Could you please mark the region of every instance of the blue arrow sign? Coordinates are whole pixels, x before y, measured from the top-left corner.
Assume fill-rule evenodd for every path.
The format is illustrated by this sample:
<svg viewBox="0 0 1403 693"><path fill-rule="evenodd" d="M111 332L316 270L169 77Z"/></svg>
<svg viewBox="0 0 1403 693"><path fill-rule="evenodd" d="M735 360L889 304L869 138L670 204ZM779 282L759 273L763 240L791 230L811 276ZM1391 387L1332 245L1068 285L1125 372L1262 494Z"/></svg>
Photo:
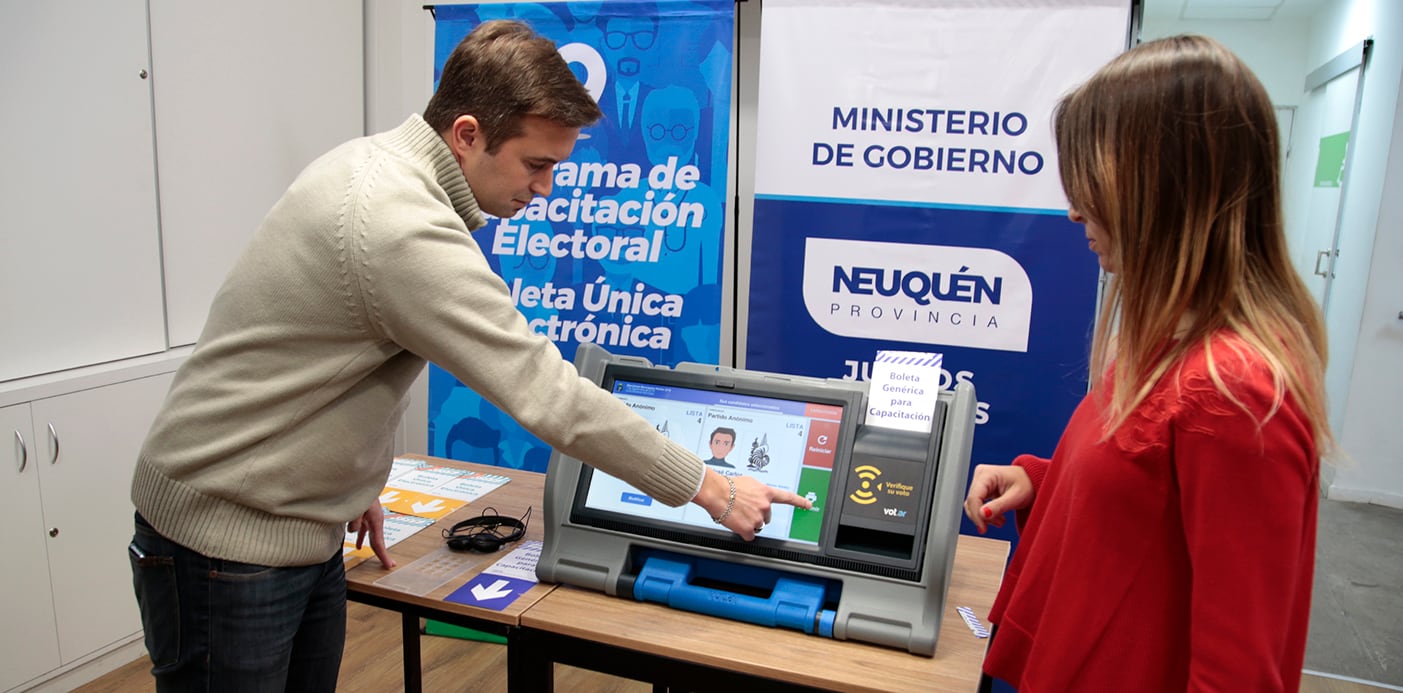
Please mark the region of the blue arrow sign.
<svg viewBox="0 0 1403 693"><path fill-rule="evenodd" d="M482 573L444 598L448 601L498 611L502 610L537 583L533 581L487 573Z"/></svg>

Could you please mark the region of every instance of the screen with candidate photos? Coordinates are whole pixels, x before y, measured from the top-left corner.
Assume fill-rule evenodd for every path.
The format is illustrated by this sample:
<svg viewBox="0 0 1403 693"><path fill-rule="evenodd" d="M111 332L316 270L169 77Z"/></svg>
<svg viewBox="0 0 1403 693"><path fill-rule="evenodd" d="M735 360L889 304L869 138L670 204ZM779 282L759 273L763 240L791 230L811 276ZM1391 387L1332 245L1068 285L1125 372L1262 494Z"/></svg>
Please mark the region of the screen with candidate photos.
<svg viewBox="0 0 1403 693"><path fill-rule="evenodd" d="M757 536L762 539L772 539L814 546L819 542L845 407L841 404L687 387L620 377L605 383L610 391L672 440L694 452L712 468L725 475L749 475L772 487L791 491L814 502L813 510L804 510L781 504L772 505L772 520ZM677 526L730 534L713 522L707 511L692 503L675 508L661 504L627 483L588 467L582 479L584 509L626 516L652 525Z"/></svg>

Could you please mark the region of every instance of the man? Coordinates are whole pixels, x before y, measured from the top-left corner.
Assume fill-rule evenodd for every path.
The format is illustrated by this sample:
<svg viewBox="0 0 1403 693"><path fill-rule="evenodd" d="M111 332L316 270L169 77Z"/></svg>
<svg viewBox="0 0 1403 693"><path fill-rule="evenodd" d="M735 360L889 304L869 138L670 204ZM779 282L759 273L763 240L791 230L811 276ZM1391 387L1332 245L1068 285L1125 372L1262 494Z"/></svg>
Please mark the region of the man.
<svg viewBox="0 0 1403 693"><path fill-rule="evenodd" d="M718 427L712 432L709 443L712 457L704 462L708 465L724 468L734 468L734 466L728 463L725 458L733 450L736 434L734 430L728 427Z"/></svg>
<svg viewBox="0 0 1403 693"><path fill-rule="evenodd" d="M346 530L366 539L385 568L394 567L384 545L379 494L391 466L393 437L410 385L432 359L551 445L627 481L669 506L694 502L747 541L768 521L773 501L808 507L807 501L749 478L723 478L606 392L579 376L548 339L531 331L469 233L491 215L508 216L551 189L552 166L570 155L580 128L600 117L599 109L549 42L517 22L485 22L464 39L446 62L438 89L424 113L390 131L344 144L311 163L273 207L216 296L198 345L182 367L140 453L132 486L137 531L130 548L146 640L159 690L334 690L345 636L345 578L340 551Z"/></svg>

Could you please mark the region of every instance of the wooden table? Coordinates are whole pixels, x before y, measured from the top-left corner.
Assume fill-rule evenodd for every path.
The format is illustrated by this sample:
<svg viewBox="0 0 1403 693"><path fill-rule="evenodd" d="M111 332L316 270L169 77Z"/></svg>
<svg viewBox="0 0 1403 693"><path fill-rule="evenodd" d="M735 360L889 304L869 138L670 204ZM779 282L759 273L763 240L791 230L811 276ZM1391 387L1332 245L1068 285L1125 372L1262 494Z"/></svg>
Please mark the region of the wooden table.
<svg viewBox="0 0 1403 693"><path fill-rule="evenodd" d="M489 554L461 576L421 596L373 584L388 574L373 557L347 571L348 599L401 613L406 691L416 693L422 689L419 618L429 618L505 636L508 640L508 686L511 691L551 691L555 662L690 691L720 690L975 691L988 640L975 638L954 608L967 605L982 617L988 613L1000 583L1009 548L1008 542L960 535L934 658L863 643L833 640L784 629L758 626L605 595L597 591L538 583L500 612L443 600L506 553ZM525 539L544 539L543 474L428 457L415 457L437 465L508 476L513 480L389 549L400 569L443 546L442 530L490 505L504 515L521 516L529 505L534 509Z"/></svg>
<svg viewBox="0 0 1403 693"><path fill-rule="evenodd" d="M348 600L402 613L405 690L416 693L422 689L419 618L428 618L510 637L520 622L521 615L556 586L537 584L500 611L445 601L445 597L462 586L516 546L512 544L493 554L484 554L481 561L461 576L421 596L373 584L389 574L374 557L347 571ZM389 551L399 570L445 545L441 530L460 520L476 516L486 507L491 506L504 516L519 517L530 507L534 507L524 540L542 540L544 536L543 501L544 474L506 468L411 455L404 455L438 465L511 477L511 481L391 547Z"/></svg>
<svg viewBox="0 0 1403 693"><path fill-rule="evenodd" d="M784 629L764 627L676 610L665 606L612 597L597 592L564 586L543 596L521 615L521 630L512 636L508 677L512 690L551 691L553 662L652 682L656 686L692 691L721 690L976 691L988 639L976 639L954 608L965 605L982 617L988 614L997 592L1009 550L1009 542L960 535L934 658L863 643L833 640Z"/></svg>

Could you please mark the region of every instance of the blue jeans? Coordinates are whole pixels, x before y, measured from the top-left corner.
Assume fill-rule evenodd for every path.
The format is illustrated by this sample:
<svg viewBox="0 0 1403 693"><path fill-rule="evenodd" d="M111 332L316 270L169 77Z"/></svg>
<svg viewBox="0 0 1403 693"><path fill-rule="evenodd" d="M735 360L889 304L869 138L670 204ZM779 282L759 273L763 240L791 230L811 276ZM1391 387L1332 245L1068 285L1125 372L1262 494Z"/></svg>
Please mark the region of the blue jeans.
<svg viewBox="0 0 1403 693"><path fill-rule="evenodd" d="M335 691L344 646L346 622L346 587L343 560L339 553L323 564L299 567L268 567L206 557L161 536L138 514L135 519L135 534L129 549L135 590L158 691Z"/></svg>

